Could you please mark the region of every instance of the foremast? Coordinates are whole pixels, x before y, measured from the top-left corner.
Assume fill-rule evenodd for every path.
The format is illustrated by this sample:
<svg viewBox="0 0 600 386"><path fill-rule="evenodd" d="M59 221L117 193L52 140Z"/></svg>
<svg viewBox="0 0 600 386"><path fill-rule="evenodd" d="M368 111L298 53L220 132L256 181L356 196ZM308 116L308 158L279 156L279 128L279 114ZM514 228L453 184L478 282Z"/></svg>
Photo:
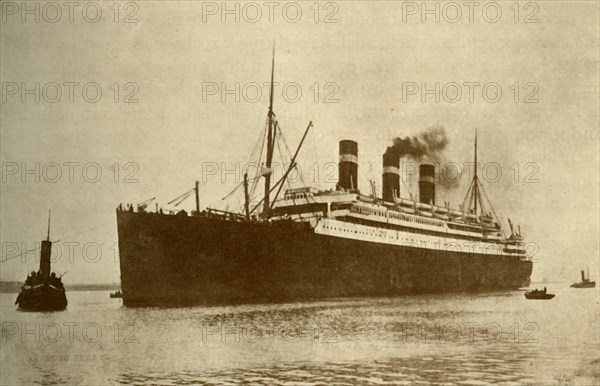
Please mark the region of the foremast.
<svg viewBox="0 0 600 386"><path fill-rule="evenodd" d="M268 115L267 149L266 160L266 170L264 176L265 177L263 211L262 213L263 217L268 218L270 213L270 201L271 179L271 172L275 134L273 129L274 115L273 109L274 91L274 68L275 48L275 44L273 44L272 66L270 90L270 99Z"/></svg>

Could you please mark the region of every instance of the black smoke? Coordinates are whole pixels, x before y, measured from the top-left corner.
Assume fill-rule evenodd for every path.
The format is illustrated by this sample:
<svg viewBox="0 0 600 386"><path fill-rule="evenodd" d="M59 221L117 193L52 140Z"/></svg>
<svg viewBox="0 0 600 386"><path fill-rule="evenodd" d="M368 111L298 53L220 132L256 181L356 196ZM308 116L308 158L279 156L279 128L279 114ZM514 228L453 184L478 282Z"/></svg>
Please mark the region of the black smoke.
<svg viewBox="0 0 600 386"><path fill-rule="evenodd" d="M440 125L435 125L414 136L399 137L392 139L392 145L387 148L386 154L391 153L405 161L414 161L417 163L431 163L435 164L436 170L436 185L446 190L452 189L458 186L456 178L451 180L440 174L440 167L448 161L444 156L444 152L449 142L445 128Z"/></svg>
<svg viewBox="0 0 600 386"><path fill-rule="evenodd" d="M442 154L449 142L447 137L445 128L438 125L429 128L415 136L399 137L393 139L393 144L386 149L386 154L391 153L401 158L410 159L416 161L423 161L434 162L438 161L442 158Z"/></svg>

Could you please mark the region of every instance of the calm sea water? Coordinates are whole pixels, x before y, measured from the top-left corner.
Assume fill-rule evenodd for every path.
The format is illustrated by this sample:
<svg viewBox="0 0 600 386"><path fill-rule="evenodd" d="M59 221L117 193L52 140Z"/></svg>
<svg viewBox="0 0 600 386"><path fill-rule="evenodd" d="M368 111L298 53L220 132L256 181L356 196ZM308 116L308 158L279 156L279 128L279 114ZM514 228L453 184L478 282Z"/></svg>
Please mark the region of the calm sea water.
<svg viewBox="0 0 600 386"><path fill-rule="evenodd" d="M495 293L365 299L341 299L274 305L254 305L168 309L129 309L122 307L119 299L109 299L108 292L69 292L69 308L64 312L44 313L18 312L13 305L16 294L1 294L2 343L1 348L1 384L87 385L124 384L147 385L235 384L244 383L288 385L359 384L551 384L599 384L600 350L599 289L574 290L563 284L547 284L548 290L558 295L551 301L527 301L520 291Z"/></svg>

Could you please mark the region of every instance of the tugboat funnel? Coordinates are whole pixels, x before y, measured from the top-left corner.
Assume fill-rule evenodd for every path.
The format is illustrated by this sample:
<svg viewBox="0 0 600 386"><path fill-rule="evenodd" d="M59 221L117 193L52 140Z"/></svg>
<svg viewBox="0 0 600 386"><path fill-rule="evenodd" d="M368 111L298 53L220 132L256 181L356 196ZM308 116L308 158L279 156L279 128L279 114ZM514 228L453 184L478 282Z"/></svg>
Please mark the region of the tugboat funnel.
<svg viewBox="0 0 600 386"><path fill-rule="evenodd" d="M50 216L51 212L49 210L48 225L47 240L42 241L41 249L40 268L39 267L40 273L44 279L48 278L50 275L51 267L50 269L51 261L50 263L51 253L51 249L52 243L49 238L50 232Z"/></svg>
<svg viewBox="0 0 600 386"><path fill-rule="evenodd" d="M50 277L51 264L50 260L51 256L51 249L52 243L47 240L42 240L41 250L40 269L40 273L44 279Z"/></svg>

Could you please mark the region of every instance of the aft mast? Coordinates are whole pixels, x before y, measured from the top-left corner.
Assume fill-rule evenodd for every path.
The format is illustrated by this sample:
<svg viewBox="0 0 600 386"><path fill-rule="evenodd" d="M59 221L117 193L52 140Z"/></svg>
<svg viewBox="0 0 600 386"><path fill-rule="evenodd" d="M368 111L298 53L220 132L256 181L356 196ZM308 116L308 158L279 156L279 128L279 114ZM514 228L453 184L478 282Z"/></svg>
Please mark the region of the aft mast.
<svg viewBox="0 0 600 386"><path fill-rule="evenodd" d="M479 197L478 190L478 186L477 165L477 129L475 129L475 133L474 152L474 194L475 198L474 207L474 213L477 219L477 202Z"/></svg>
<svg viewBox="0 0 600 386"><path fill-rule="evenodd" d="M50 226L51 214L51 210L49 210L48 223L47 237L47 241L50 241L49 237L50 233Z"/></svg>
<svg viewBox="0 0 600 386"><path fill-rule="evenodd" d="M496 214L492 204L479 180L477 172L478 149L477 130L475 130L474 147L474 166L475 166L473 179L468 189L462 204L461 207L466 209L466 211L474 216L473 222L481 225L482 229L491 227L500 230L505 238L506 236L503 229L500 225L499 217ZM516 235L520 236L520 232Z"/></svg>
<svg viewBox="0 0 600 386"><path fill-rule="evenodd" d="M273 114L274 82L274 67L275 43L273 45L272 68L270 94L270 100L268 116L268 125L267 144L266 167L265 181L264 196L263 217L268 218L270 210L271 170L274 146L273 118L274 112Z"/></svg>
<svg viewBox="0 0 600 386"><path fill-rule="evenodd" d="M483 199L481 196L481 191L483 191L483 188L480 189L480 183L478 179L477 168L477 130L475 131L474 150L474 174L473 179L471 183L463 201L463 205L467 210L467 211L475 216L475 221L478 222L479 221L478 210L482 210L482 214L486 214L485 208L483 203Z"/></svg>

